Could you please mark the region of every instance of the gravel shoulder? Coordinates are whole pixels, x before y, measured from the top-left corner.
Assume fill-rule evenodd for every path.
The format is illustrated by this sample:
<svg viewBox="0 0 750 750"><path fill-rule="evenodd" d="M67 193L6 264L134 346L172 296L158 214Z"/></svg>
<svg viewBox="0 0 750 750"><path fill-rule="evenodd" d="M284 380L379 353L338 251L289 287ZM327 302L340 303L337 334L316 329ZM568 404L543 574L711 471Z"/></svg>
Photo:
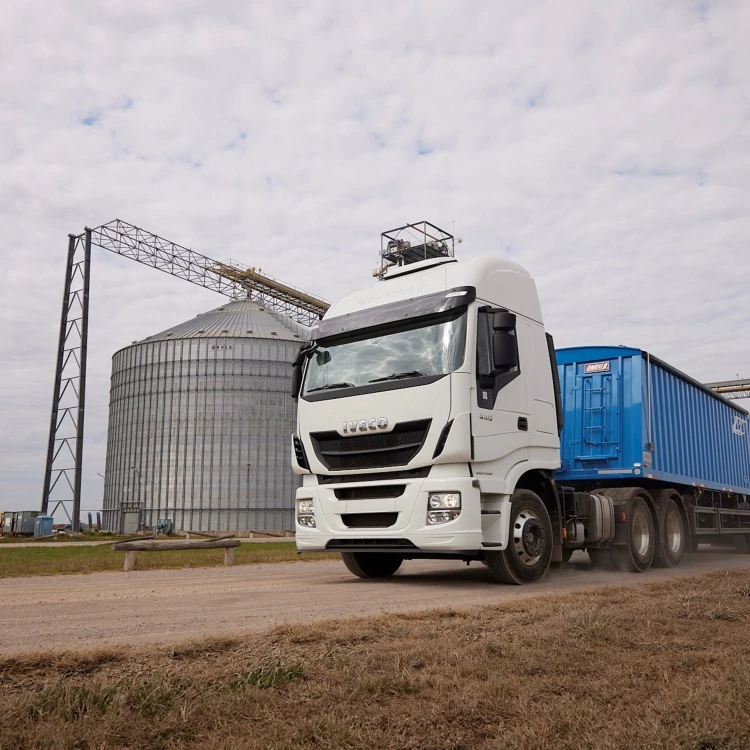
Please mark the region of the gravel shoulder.
<svg viewBox="0 0 750 750"><path fill-rule="evenodd" d="M610 585L631 585L693 575L712 570L750 570L750 555L701 551L686 556L678 569L652 570L642 575L592 570L584 553L576 553L570 566L550 571L542 582L521 588L495 584L484 566L442 561L410 561L389 581L364 581L351 576L340 561L237 566L230 568L209 568L6 579L0 581L0 648L4 655L49 648L71 648L123 644L168 644L199 637L262 631L283 624L429 609L490 604L553 593L566 593Z"/></svg>

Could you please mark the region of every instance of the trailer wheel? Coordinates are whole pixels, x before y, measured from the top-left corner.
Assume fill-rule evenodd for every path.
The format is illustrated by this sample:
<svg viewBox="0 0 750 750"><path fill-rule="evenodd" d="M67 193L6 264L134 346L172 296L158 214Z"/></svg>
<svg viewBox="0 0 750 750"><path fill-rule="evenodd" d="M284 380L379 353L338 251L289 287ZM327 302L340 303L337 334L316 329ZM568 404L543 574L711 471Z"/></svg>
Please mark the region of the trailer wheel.
<svg viewBox="0 0 750 750"><path fill-rule="evenodd" d="M669 500L666 504L661 531L661 538L657 544L653 563L654 567L672 568L678 566L685 552L686 541L685 525L679 509L674 500Z"/></svg>
<svg viewBox="0 0 750 750"><path fill-rule="evenodd" d="M750 535L734 535L733 540L733 544L735 549L738 553L745 554L750 554Z"/></svg>
<svg viewBox="0 0 750 750"><path fill-rule="evenodd" d="M402 564L403 557L387 553L366 553L342 552L342 558L344 563L349 571L360 578L384 578L392 576Z"/></svg>
<svg viewBox="0 0 750 750"><path fill-rule="evenodd" d="M654 525L650 509L644 498L637 495L630 504L627 521L627 541L625 545L612 547L612 553L615 563L620 570L632 572L645 572L650 568L653 561L656 543Z"/></svg>
<svg viewBox="0 0 750 750"><path fill-rule="evenodd" d="M485 550L485 559L487 566L497 581L510 584L519 585L536 581L542 578L548 569L551 560L553 540L552 526L547 510L539 496L530 490L520 489L515 492L511 499L511 513L508 546L502 551Z"/></svg>

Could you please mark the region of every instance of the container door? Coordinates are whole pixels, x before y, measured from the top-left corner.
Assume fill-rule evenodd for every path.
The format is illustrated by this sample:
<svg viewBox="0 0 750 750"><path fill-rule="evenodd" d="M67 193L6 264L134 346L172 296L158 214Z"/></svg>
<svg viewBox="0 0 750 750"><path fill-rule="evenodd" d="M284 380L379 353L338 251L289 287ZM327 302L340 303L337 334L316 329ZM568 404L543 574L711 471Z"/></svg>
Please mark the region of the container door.
<svg viewBox="0 0 750 750"><path fill-rule="evenodd" d="M598 372L586 372L587 364L582 362L577 378L576 438L577 442L574 451L575 468L589 469L599 467L618 466L621 448L620 442L619 373L610 370Z"/></svg>
<svg viewBox="0 0 750 750"><path fill-rule="evenodd" d="M122 533L126 535L132 535L137 533L140 528L140 511L127 511L122 513Z"/></svg>

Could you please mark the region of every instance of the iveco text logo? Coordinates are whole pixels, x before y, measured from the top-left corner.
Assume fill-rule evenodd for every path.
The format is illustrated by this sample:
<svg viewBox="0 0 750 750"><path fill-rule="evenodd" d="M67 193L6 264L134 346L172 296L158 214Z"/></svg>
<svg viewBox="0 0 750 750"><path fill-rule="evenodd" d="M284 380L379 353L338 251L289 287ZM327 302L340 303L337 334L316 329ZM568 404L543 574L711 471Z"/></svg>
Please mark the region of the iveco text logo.
<svg viewBox="0 0 750 750"><path fill-rule="evenodd" d="M388 426L388 422L387 418L372 418L356 421L343 422L343 433L382 429L386 429Z"/></svg>

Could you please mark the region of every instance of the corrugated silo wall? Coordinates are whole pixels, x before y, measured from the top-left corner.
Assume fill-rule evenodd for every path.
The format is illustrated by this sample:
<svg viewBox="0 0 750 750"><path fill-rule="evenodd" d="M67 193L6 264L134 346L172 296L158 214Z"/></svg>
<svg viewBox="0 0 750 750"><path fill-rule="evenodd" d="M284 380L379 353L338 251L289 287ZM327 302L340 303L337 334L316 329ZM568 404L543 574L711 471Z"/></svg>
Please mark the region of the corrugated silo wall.
<svg viewBox="0 0 750 750"><path fill-rule="evenodd" d="M294 401L290 398L292 362L300 343L283 340L228 338L195 338L145 342L122 349L113 358L104 502L104 528L119 529L122 510L141 508L141 523L149 527L160 519L171 519L179 530L272 530L293 529L294 493L299 482L291 470L291 436L294 426Z"/></svg>

